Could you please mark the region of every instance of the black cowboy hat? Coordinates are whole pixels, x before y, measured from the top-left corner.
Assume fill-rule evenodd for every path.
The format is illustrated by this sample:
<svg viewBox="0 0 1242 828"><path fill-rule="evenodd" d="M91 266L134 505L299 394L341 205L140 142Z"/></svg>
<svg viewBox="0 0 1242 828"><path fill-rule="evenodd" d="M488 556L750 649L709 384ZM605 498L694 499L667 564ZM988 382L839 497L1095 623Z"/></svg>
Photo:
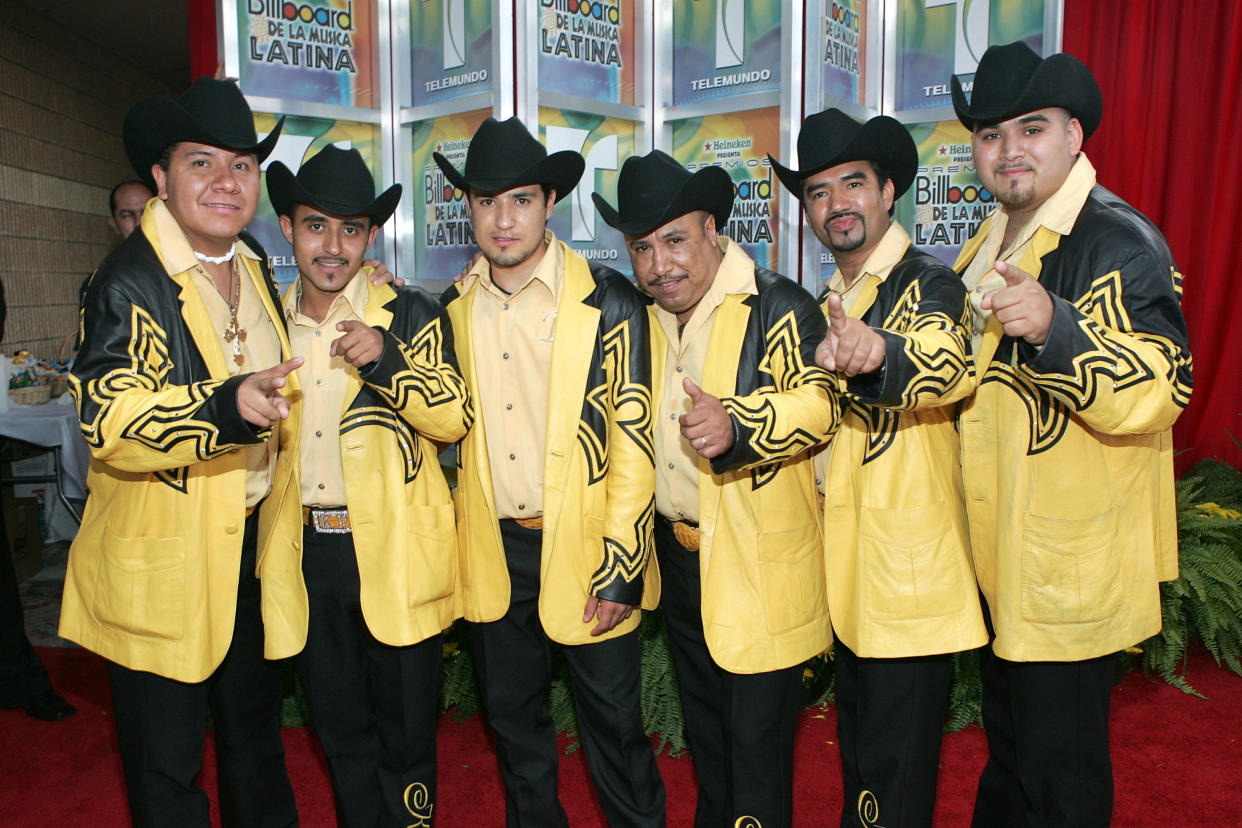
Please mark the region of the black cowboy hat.
<svg viewBox="0 0 1242 828"><path fill-rule="evenodd" d="M241 152L253 152L261 163L270 154L276 143L284 123L283 117L262 141L258 141L251 110L239 88L234 82L201 77L184 92L175 98L152 96L142 99L129 110L123 125L123 141L127 155L136 173L145 181L151 181L151 168L168 145L185 141L205 144Z"/></svg>
<svg viewBox="0 0 1242 828"><path fill-rule="evenodd" d="M302 165L296 176L280 161L273 162L267 169L267 188L272 205L277 215L291 215L294 204L309 205L336 217L368 216L373 226L381 225L392 215L402 195L402 185L394 184L376 198L374 179L357 149L343 150L330 144Z"/></svg>
<svg viewBox="0 0 1242 828"><path fill-rule="evenodd" d="M479 127L470 142L463 171L459 172L447 158L438 152L433 153L434 160L454 186L466 192L473 191L486 194L496 194L522 185L543 184L554 190L558 201L568 195L577 184L585 168L585 161L579 153L567 150L548 155L545 147L536 140L515 115L502 122L489 117Z"/></svg>
<svg viewBox="0 0 1242 828"><path fill-rule="evenodd" d="M830 108L807 118L803 123L797 142L799 159L804 169L794 170L781 165L771 154L767 156L781 182L801 200L804 180L814 174L834 166L851 161L873 161L890 175L894 185L894 198L899 198L913 182L918 166L917 148L907 129L892 117L880 115L861 124L838 109Z"/></svg>
<svg viewBox="0 0 1242 828"><path fill-rule="evenodd" d="M719 167L708 166L691 173L663 151L654 150L645 156L631 156L622 164L617 187L618 209L614 209L597 193L591 194L597 209L607 224L627 235L642 235L678 217L697 210L704 210L715 216L717 230L722 231L731 211L736 191L729 174Z"/></svg>
<svg viewBox="0 0 1242 828"><path fill-rule="evenodd" d="M956 75L951 78L953 105L960 122L972 132L979 125L999 122L1046 107L1063 107L1081 123L1084 140L1099 126L1102 113L1102 97L1100 89L1090 70L1078 58L1060 52L1043 59L1024 42L1018 41L1010 44L989 47L979 61L969 102Z"/></svg>

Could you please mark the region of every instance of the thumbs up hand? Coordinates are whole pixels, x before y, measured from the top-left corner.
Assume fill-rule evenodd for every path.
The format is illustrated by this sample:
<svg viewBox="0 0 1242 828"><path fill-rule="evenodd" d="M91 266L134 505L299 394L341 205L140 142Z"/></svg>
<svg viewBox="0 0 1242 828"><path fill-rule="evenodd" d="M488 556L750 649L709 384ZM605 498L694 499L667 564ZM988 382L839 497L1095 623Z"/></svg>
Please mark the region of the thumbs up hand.
<svg viewBox="0 0 1242 828"><path fill-rule="evenodd" d="M815 359L817 364L829 371L838 371L848 376L870 373L880 368L885 358L885 341L882 336L861 320L846 315L840 295L829 296L828 305L829 332L817 348Z"/></svg>
<svg viewBox="0 0 1242 828"><path fill-rule="evenodd" d="M680 427L683 436L700 456L710 460L724 453L732 446L734 438L732 421L718 398L705 392L687 377L683 382L683 387L690 399L693 409L679 418Z"/></svg>
<svg viewBox="0 0 1242 828"><path fill-rule="evenodd" d="M1006 287L988 292L981 300L981 309L991 311L1008 336L1023 339L1031 345L1040 346L1046 341L1053 314L1053 303L1048 293L1033 276L1017 267L999 260L995 265L995 270L1004 280Z"/></svg>

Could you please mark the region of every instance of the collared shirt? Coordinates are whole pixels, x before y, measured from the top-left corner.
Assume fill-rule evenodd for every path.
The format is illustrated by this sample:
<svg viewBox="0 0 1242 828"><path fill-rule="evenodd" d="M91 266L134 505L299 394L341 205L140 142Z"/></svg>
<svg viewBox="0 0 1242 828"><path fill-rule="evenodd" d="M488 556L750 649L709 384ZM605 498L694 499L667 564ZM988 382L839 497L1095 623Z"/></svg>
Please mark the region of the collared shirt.
<svg viewBox="0 0 1242 828"><path fill-rule="evenodd" d="M847 287L843 275L838 267L828 279L827 287L830 292L841 295L844 309L849 313L871 277L881 283L887 278L892 269L903 257L910 243L909 235L900 224L891 220L888 228L864 263L862 268L852 283Z"/></svg>
<svg viewBox="0 0 1242 828"><path fill-rule="evenodd" d="M1061 235L1068 235L1096 182L1096 172L1084 153L1080 153L1062 186L1039 207L1028 223L1018 230L1006 251L1001 250L1008 222L1008 215L1003 206L998 207L985 240L963 275L973 310L973 350L977 354L991 313L980 308L982 299L988 292L1005 287L1004 279L993 269L997 259L1017 266L1025 255L1038 228L1042 226Z"/></svg>
<svg viewBox="0 0 1242 828"><path fill-rule="evenodd" d="M564 261L554 233L546 231L547 250L524 284L509 295L492 281L489 262L481 258L470 272L480 278L471 320L473 345L479 392L478 408L484 422L497 518L532 518L542 515L543 480L553 346L557 313L564 282Z"/></svg>
<svg viewBox="0 0 1242 828"><path fill-rule="evenodd" d="M154 197L146 208L152 211L152 224L142 226L171 276L189 272L191 282L198 290L217 336L230 376L267 369L281 363L280 340L255 286L255 279L262 280L259 258L244 242L238 240L235 261L251 275L241 274L237 315L239 328L247 334L241 344L242 365L236 363L233 342L224 339L232 317L229 305L196 257L188 239L163 201ZM274 461L278 444L277 429L273 430L268 440L246 448L246 508L257 505L271 490Z"/></svg>
<svg viewBox="0 0 1242 828"><path fill-rule="evenodd" d="M754 263L738 245L726 237L720 235L717 240L724 254L714 279L680 332L676 315L654 305L654 311L668 341L665 376L652 380L661 383L659 409L655 426L656 488L656 509L665 518L697 523L699 518L698 479L698 454L682 436L678 417L693 410L682 381L687 377L701 387L704 366L717 310L729 294L757 294Z"/></svg>
<svg viewBox="0 0 1242 828"><path fill-rule="evenodd" d="M284 297L283 310L287 320L292 353L306 360L301 369L302 389L299 453L301 462L301 501L303 505L320 507L343 506L347 503L345 483L340 450L340 422L348 391L350 371L357 371L340 355L330 356L331 344L344 335L335 325L345 321L365 321L365 311L369 296L369 270L361 267L348 284L334 297L321 323L302 313L300 307L302 276L298 277Z"/></svg>
<svg viewBox="0 0 1242 828"><path fill-rule="evenodd" d="M828 280L828 291L842 295L843 306L847 314L860 319L866 309L851 314L865 286L872 282L879 284L886 280L894 267L904 256L910 244L910 237L901 225L893 220L880 241L867 258L857 277L847 288L839 267ZM814 463L816 486L823 495L828 465L835 440L831 441L814 454ZM826 299L823 311L827 314Z"/></svg>

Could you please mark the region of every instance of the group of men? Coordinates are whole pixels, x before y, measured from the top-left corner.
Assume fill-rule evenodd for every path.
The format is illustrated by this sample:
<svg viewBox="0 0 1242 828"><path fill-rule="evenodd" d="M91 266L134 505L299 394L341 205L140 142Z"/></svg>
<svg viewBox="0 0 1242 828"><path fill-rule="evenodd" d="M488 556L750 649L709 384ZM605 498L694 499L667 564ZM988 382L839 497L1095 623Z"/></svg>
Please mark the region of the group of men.
<svg viewBox="0 0 1242 828"><path fill-rule="evenodd" d="M208 824L206 795L197 787L206 707L215 722L223 823L285 826L298 820L279 739L280 659L293 657L328 764L341 824L430 825L436 816L435 735L442 630L464 616L505 791L507 826L568 825L557 791L557 740L545 701L554 642L569 667L581 741L602 810L610 826L665 825L665 791L640 714L640 611L662 608L698 783L695 827L792 825L794 736L803 661L833 646L844 791L841 825L929 826L953 653L984 646L984 715L991 754L978 788L975 825L1108 825L1112 804L1107 715L1118 652L1160 629L1158 582L1176 575L1169 432L1192 383L1178 274L1162 237L1145 218L1098 185L1080 145L1100 121L1100 92L1086 67L1066 54L1042 59L1020 42L984 54L969 101L954 81L954 107L972 135L976 170L999 205L952 269L917 248L890 216L919 163L908 131L884 115L860 124L834 109L807 118L798 137L799 171L770 161L838 265L819 301L723 236L736 191L722 168L686 169L659 150L623 163L615 206L594 195L601 219L624 234L635 282L584 258L547 229L555 204L577 186L585 164L577 152L548 153L516 118L482 123L460 170L438 154L434 160L466 198L480 257L439 301L362 263L365 252L401 198L399 184L379 194L358 152L327 147L294 172L274 162L266 187L300 271L283 299L276 295L263 251L242 231L259 202L259 170L281 130L260 141L236 86L203 78L177 99L146 98L125 119L125 144L136 171L157 185L136 232L99 266L83 302L83 344L71 381L92 455L88 509L70 557L61 633L106 656L131 810L136 825ZM455 496L436 455L457 443Z"/></svg>

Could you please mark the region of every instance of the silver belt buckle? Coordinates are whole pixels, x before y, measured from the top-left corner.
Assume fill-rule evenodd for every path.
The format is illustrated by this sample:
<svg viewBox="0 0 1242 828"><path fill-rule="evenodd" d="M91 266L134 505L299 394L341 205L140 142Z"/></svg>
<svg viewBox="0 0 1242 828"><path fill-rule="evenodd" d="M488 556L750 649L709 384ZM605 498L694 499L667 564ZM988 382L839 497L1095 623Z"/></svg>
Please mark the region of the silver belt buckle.
<svg viewBox="0 0 1242 828"><path fill-rule="evenodd" d="M348 509L339 509L337 510L311 510L313 527L318 533L341 534L351 533L351 528Z"/></svg>

